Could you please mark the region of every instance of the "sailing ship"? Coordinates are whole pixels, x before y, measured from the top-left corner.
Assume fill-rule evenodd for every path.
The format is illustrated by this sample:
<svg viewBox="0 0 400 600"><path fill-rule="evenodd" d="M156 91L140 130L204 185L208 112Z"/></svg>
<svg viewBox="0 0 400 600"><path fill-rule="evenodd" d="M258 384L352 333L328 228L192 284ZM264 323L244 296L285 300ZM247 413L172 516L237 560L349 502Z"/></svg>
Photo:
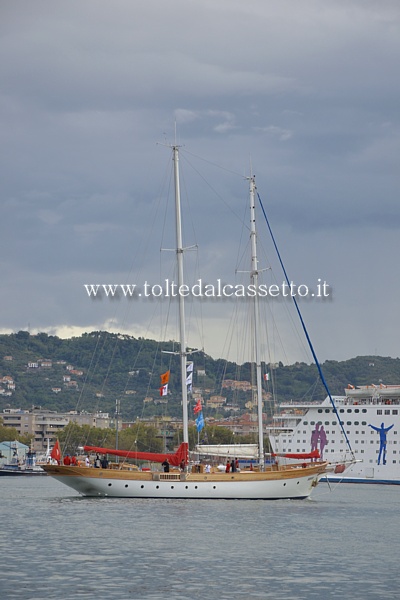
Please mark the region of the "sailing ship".
<svg viewBox="0 0 400 600"><path fill-rule="evenodd" d="M124 462L107 469L77 466L48 465L43 468L52 477L77 491L84 496L101 497L157 498L204 499L303 499L309 497L313 489L329 467L327 461L318 460L317 455L307 460L308 454L300 454L294 457L295 461L283 465L274 460L266 464L264 451L262 409L262 382L259 331L259 315L257 294L252 298L253 317L254 361L256 368L256 387L258 422L257 466L251 470L224 472L214 468L203 473L201 467L189 464L188 402L187 387L187 360L184 295L179 294L179 327L183 438L183 442L175 454L158 454L134 452L89 446L84 447L85 451L168 464L167 472L153 469L141 470ZM175 197L175 224L177 269L179 290L184 284L184 272L181 215L179 164L179 145L172 145ZM254 289L258 289L258 272L255 197L255 176L249 176L251 266L250 277ZM234 446L235 458L241 458L240 447Z"/></svg>

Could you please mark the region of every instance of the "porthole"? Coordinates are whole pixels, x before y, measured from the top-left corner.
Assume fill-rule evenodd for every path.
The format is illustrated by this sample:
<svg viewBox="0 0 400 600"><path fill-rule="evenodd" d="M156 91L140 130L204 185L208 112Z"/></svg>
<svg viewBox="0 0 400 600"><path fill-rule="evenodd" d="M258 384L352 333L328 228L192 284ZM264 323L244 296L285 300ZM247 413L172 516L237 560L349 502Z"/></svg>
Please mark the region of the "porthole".
<svg viewBox="0 0 400 600"><path fill-rule="evenodd" d="M110 487L113 485L110 483L107 485Z"/></svg>
<svg viewBox="0 0 400 600"><path fill-rule="evenodd" d="M141 485L141 489L145 488L144 487L144 485Z"/></svg>
<svg viewBox="0 0 400 600"><path fill-rule="evenodd" d="M174 486L171 486L171 489L174 489Z"/></svg>
<svg viewBox="0 0 400 600"><path fill-rule="evenodd" d="M128 488L128 484L125 484L125 488Z"/></svg>
<svg viewBox="0 0 400 600"><path fill-rule="evenodd" d="M216 489L216 486L213 486L213 489Z"/></svg>
<svg viewBox="0 0 400 600"><path fill-rule="evenodd" d="M157 484L156 489L159 489L159 485L158 486Z"/></svg>
<svg viewBox="0 0 400 600"><path fill-rule="evenodd" d="M300 482L298 480L297 484L298 486Z"/></svg>
<svg viewBox="0 0 400 600"><path fill-rule="evenodd" d="M286 482L282 485L286 486Z"/></svg>

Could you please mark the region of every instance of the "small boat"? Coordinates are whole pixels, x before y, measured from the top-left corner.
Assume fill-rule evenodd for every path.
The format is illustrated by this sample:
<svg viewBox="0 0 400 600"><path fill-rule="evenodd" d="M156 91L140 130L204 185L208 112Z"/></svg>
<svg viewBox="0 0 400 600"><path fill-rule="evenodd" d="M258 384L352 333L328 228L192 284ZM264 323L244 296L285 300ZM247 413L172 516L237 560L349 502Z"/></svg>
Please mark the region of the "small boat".
<svg viewBox="0 0 400 600"><path fill-rule="evenodd" d="M13 451L13 455L10 462L2 465L0 468L0 476L42 476L47 474L40 465L36 465L36 452L30 449L26 453L23 460L20 460L18 453L17 446L15 445L11 447Z"/></svg>
<svg viewBox="0 0 400 600"><path fill-rule="evenodd" d="M151 498L209 499L303 499L309 497L313 489L327 470L328 462L314 458L310 460L300 454L291 463L281 464L276 460L265 461L262 413L262 381L260 352L258 296L254 295L252 299L254 352L254 362L256 366L258 423L257 467L249 470L221 472L218 468L204 471L199 464L189 468L189 451L187 373L188 366L186 344L184 294L179 294L179 327L183 442L175 454L157 454L134 452L89 446L84 447L85 451L165 464L165 470L140 470L125 463L108 469L81 466L47 465L42 468L53 478L77 491L84 496L100 497ZM179 146L172 145L175 195L175 224L177 269L179 290L184 284L183 255L184 251L182 239L179 171ZM251 262L250 278L253 288L258 289L258 272L255 197L255 177L249 176ZM240 458L240 447L235 447L235 458Z"/></svg>

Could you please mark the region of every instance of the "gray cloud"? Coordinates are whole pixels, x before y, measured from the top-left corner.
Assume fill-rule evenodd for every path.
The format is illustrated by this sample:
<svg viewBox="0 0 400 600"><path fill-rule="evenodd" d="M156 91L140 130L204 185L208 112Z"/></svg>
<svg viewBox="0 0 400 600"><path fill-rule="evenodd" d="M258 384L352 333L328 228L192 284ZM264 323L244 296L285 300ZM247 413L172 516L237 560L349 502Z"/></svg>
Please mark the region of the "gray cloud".
<svg viewBox="0 0 400 600"><path fill-rule="evenodd" d="M246 241L247 229L242 223L247 192L244 178L253 164L258 187L291 272L306 282L324 276L335 289L332 303L304 305L323 359L375 353L397 356L397 312L392 302L399 290L391 265L397 255L400 220L398 158L400 147L398 104L399 11L397 2L289 0L186 3L181 0L134 3L123 0L57 3L41 0L33 3L4 0L0 10L1 79L0 122L2 131L1 226L2 329L13 330L30 327L58 331L113 325L143 334L155 305L94 302L85 297L83 283L124 282L130 278L160 280L160 247L173 247L173 219L163 211L170 183L168 150L155 143L174 140L174 119L182 149L185 243L197 243L205 279L232 279L241 235ZM209 303L203 307L208 351L217 355L227 323L227 305ZM260 231L266 262L273 263L269 246ZM196 256L188 257L190 275L195 274ZM168 254L162 253L161 264L166 267ZM155 324L150 332L158 337ZM185 211L190 203L191 217Z"/></svg>

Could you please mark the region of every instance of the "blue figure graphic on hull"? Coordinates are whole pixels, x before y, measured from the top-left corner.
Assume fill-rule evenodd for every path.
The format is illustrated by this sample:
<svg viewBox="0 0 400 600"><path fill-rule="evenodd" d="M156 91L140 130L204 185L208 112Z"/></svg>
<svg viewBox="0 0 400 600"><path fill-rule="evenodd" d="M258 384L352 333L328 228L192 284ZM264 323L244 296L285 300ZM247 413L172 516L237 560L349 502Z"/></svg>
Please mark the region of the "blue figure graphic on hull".
<svg viewBox="0 0 400 600"><path fill-rule="evenodd" d="M386 462L386 448L387 442L386 435L389 430L395 425L393 424L390 426L385 428L383 423L382 423L380 428L374 426L370 424L369 425L371 428L378 432L379 432L380 438L380 446L378 458L378 463L376 464L380 465L381 458L383 458L383 461L382 461L385 466Z"/></svg>

